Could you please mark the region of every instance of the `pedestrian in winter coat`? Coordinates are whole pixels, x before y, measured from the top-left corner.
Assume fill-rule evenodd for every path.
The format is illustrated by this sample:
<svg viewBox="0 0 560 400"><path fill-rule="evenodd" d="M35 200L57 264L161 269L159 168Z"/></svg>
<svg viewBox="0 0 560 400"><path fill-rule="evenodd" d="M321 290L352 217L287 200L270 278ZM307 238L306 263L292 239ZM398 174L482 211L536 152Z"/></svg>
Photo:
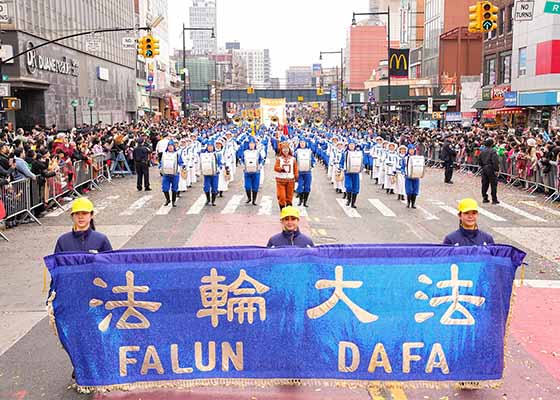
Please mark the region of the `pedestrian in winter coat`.
<svg viewBox="0 0 560 400"><path fill-rule="evenodd" d="M492 204L499 204L497 196L497 174L499 171L499 160L496 151L493 147L494 143L493 139L487 139L481 152L479 158L479 164L482 169L482 190L483 203L489 203L487 191L490 185L492 200Z"/></svg>
<svg viewBox="0 0 560 400"><path fill-rule="evenodd" d="M449 245L460 246L489 245L494 243L493 237L489 234L480 230L479 229L477 224L478 212L478 204L474 199L466 198L459 201L458 212L458 216L460 221L460 225L459 229L451 233L444 238L443 244Z"/></svg>
<svg viewBox="0 0 560 400"><path fill-rule="evenodd" d="M281 215L282 232L271 237L267 243L267 247L313 247L314 244L311 238L300 232L299 227L300 214L298 208L290 206L282 208Z"/></svg>

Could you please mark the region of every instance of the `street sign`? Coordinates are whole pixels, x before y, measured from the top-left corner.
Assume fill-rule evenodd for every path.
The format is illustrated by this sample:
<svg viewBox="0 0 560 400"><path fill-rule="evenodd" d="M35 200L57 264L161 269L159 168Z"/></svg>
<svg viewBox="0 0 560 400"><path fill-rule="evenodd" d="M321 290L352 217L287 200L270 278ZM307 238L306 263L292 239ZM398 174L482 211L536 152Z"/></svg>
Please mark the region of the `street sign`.
<svg viewBox="0 0 560 400"><path fill-rule="evenodd" d="M428 113L432 113L433 111L433 97L429 97L428 100L428 110L427 108Z"/></svg>
<svg viewBox="0 0 560 400"><path fill-rule="evenodd" d="M71 104L72 107L76 108L79 104L78 100L74 99L73 99L70 104Z"/></svg>
<svg viewBox="0 0 560 400"><path fill-rule="evenodd" d="M5 3L0 3L0 23L9 23L10 19L9 15L8 14L8 5Z"/></svg>
<svg viewBox="0 0 560 400"><path fill-rule="evenodd" d="M304 97L302 96L298 96L297 99L298 102L302 102L304 101Z"/></svg>
<svg viewBox="0 0 560 400"><path fill-rule="evenodd" d="M88 102L87 103L89 108L93 108L95 105L95 104L94 100L88 100Z"/></svg>
<svg viewBox="0 0 560 400"><path fill-rule="evenodd" d="M122 40L122 46L123 50L136 50L137 46L136 43L136 39L133 37L123 37Z"/></svg>
<svg viewBox="0 0 560 400"><path fill-rule="evenodd" d="M533 20L534 2L533 0L518 0L515 4L515 8L514 21L529 21Z"/></svg>
<svg viewBox="0 0 560 400"><path fill-rule="evenodd" d="M444 113L442 112L433 112L432 115L432 119L435 120L439 120L443 119Z"/></svg>
<svg viewBox="0 0 560 400"><path fill-rule="evenodd" d="M547 13L556 14L560 14L560 2L552 1L547 1L545 4L544 12Z"/></svg>
<svg viewBox="0 0 560 400"><path fill-rule="evenodd" d="M153 91L155 88L155 86L153 85L146 85L145 88L146 91Z"/></svg>
<svg viewBox="0 0 560 400"><path fill-rule="evenodd" d="M152 75L148 75L147 80L147 81L151 83L152 81L153 83L154 77L153 75Z"/></svg>
<svg viewBox="0 0 560 400"><path fill-rule="evenodd" d="M8 84L2 83L4 84L0 84L0 97L6 97L10 96L10 84Z"/></svg>
<svg viewBox="0 0 560 400"><path fill-rule="evenodd" d="M484 31L490 31L493 25L493 23L491 21L487 20L482 23L482 27Z"/></svg>
<svg viewBox="0 0 560 400"><path fill-rule="evenodd" d="M14 54L13 50L13 46L3 43L0 47L0 57L2 60L6 60L12 58ZM8 60L7 64L13 64L14 60L13 59L9 61Z"/></svg>
<svg viewBox="0 0 560 400"><path fill-rule="evenodd" d="M442 111L446 111L448 108L449 107L445 104L441 104L439 108L441 112Z"/></svg>

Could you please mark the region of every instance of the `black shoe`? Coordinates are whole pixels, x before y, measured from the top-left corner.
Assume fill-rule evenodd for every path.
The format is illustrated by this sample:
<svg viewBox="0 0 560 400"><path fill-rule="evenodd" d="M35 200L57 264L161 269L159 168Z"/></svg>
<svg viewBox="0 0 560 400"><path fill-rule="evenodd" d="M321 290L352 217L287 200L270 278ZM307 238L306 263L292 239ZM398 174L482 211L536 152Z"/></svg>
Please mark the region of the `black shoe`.
<svg viewBox="0 0 560 400"><path fill-rule="evenodd" d="M137 188L138 191L142 191L142 188Z"/></svg>
<svg viewBox="0 0 560 400"><path fill-rule="evenodd" d="M347 198L346 206L350 206L351 205L352 197L352 193L347 193L346 199Z"/></svg>
<svg viewBox="0 0 560 400"><path fill-rule="evenodd" d="M411 196L407 196L407 208L410 208L411 204Z"/></svg>
<svg viewBox="0 0 560 400"><path fill-rule="evenodd" d="M416 209L415 203L416 199L416 195L413 195L411 199L411 208Z"/></svg>
<svg viewBox="0 0 560 400"><path fill-rule="evenodd" d="M211 200L211 204L212 206L216 206L215 202L217 195L217 193L212 193Z"/></svg>
<svg viewBox="0 0 560 400"><path fill-rule="evenodd" d="M358 194L356 193L354 193L350 196L352 197L351 204L351 208L357 209L355 208L357 208L355 204L356 202L357 196Z"/></svg>
<svg viewBox="0 0 560 400"><path fill-rule="evenodd" d="M152 189L148 187L148 188L143 189L146 191L152 191Z"/></svg>
<svg viewBox="0 0 560 400"><path fill-rule="evenodd" d="M303 203L304 207L308 207L308 206L307 202L309 198L310 192L306 192L305 194L304 192L304 201Z"/></svg>
<svg viewBox="0 0 560 400"><path fill-rule="evenodd" d="M490 203L490 202L486 197L484 200L483 198L483 203Z"/></svg>
<svg viewBox="0 0 560 400"><path fill-rule="evenodd" d="M210 205L211 201L210 192L205 192L206 197L206 201L207 200L205 204L206 206Z"/></svg>
<svg viewBox="0 0 560 400"><path fill-rule="evenodd" d="M219 193L219 197L223 197L223 193L221 190Z"/></svg>
<svg viewBox="0 0 560 400"><path fill-rule="evenodd" d="M247 199L246 204L247 204L251 203L252 199L251 201L251 192L250 190L246 190Z"/></svg>
<svg viewBox="0 0 560 400"><path fill-rule="evenodd" d="M176 201L178 197L178 193L176 192L172 192L172 206L175 207L176 207Z"/></svg>
<svg viewBox="0 0 560 400"><path fill-rule="evenodd" d="M166 201L164 204L164 206L168 206L169 205L171 201L170 202L170 197L169 192L163 192L165 197Z"/></svg>
<svg viewBox="0 0 560 400"><path fill-rule="evenodd" d="M492 203L493 205L497 205L501 203L497 200L493 200Z"/></svg>
<svg viewBox="0 0 560 400"><path fill-rule="evenodd" d="M252 205L256 206L257 205L256 201L258 193L258 191L253 191L252 194Z"/></svg>
<svg viewBox="0 0 560 400"><path fill-rule="evenodd" d="M392 189L390 189L390 194L394 194L394 190Z"/></svg>
<svg viewBox="0 0 560 400"><path fill-rule="evenodd" d="M347 194L348 193L344 192L343 197L342 199L346 199L347 198ZM338 194L338 191L337 192Z"/></svg>
<svg viewBox="0 0 560 400"><path fill-rule="evenodd" d="M298 206L302 206L304 199L305 193L300 193L302 194L298 194L299 201Z"/></svg>

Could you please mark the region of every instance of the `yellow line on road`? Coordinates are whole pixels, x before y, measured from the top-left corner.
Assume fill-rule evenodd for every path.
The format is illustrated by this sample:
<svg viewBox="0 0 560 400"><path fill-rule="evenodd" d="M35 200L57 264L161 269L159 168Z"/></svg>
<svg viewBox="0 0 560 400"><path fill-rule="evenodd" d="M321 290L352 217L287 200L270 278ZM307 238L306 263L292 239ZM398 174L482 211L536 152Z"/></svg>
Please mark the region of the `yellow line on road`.
<svg viewBox="0 0 560 400"><path fill-rule="evenodd" d="M389 391L393 400L407 400L408 398L405 393L402 387L391 387L393 388L388 388Z"/></svg>

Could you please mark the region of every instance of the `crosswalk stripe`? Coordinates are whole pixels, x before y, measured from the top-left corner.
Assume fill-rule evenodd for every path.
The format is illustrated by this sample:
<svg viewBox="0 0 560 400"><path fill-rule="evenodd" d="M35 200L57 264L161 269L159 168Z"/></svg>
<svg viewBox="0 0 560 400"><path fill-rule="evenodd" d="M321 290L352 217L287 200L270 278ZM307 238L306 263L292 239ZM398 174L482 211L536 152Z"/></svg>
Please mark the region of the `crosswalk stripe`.
<svg viewBox="0 0 560 400"><path fill-rule="evenodd" d="M51 217L57 217L63 214L71 208L73 201L72 201L62 205L62 208L58 208L47 214L46 213L45 217L53 218Z"/></svg>
<svg viewBox="0 0 560 400"><path fill-rule="evenodd" d="M546 220L542 218L529 213L523 210L503 202L500 202L499 206L500 206L510 211L523 217L531 220L537 222L546 222Z"/></svg>
<svg viewBox="0 0 560 400"><path fill-rule="evenodd" d="M449 213L455 216L457 215L457 210L455 208L445 205L439 205L440 208Z"/></svg>
<svg viewBox="0 0 560 400"><path fill-rule="evenodd" d="M422 207L417 205L416 207L425 215L425 219L428 220L439 220L439 217L429 212L429 211Z"/></svg>
<svg viewBox="0 0 560 400"><path fill-rule="evenodd" d="M100 211L104 210L105 209L115 201L119 199L120 197L119 195L115 195L113 196L109 196L99 202L100 203L95 204L95 208L96 214Z"/></svg>
<svg viewBox="0 0 560 400"><path fill-rule="evenodd" d="M300 217L308 217L308 213L306 208L304 207L298 206L294 206L299 210L300 214Z"/></svg>
<svg viewBox="0 0 560 400"><path fill-rule="evenodd" d="M189 209L186 214L189 215L199 214L202 210L204 207L206 202L206 198L205 194L202 194Z"/></svg>
<svg viewBox="0 0 560 400"><path fill-rule="evenodd" d="M343 210L348 217L353 218L361 218L361 216L357 210L348 206L346 206L346 202L342 199L338 198L336 200L339 205Z"/></svg>
<svg viewBox="0 0 560 400"><path fill-rule="evenodd" d="M172 208L171 204L167 206L163 205L156 211L156 215L168 215Z"/></svg>
<svg viewBox="0 0 560 400"><path fill-rule="evenodd" d="M242 195L233 195L224 208L221 212L221 214L233 214L236 210L240 204L243 197Z"/></svg>
<svg viewBox="0 0 560 400"><path fill-rule="evenodd" d="M503 222L507 221L506 219L499 216L487 210L480 207L479 208L479 213L495 221L499 222Z"/></svg>
<svg viewBox="0 0 560 400"><path fill-rule="evenodd" d="M369 201L383 216L388 217L396 217L396 214L378 199L368 199Z"/></svg>
<svg viewBox="0 0 560 400"><path fill-rule="evenodd" d="M152 195L146 195L148 196L143 196L130 205L127 209L119 214L121 216L130 216L134 214L137 211L145 206L153 197Z"/></svg>
<svg viewBox="0 0 560 400"><path fill-rule="evenodd" d="M271 215L272 211L272 200L271 196L265 196L267 195L263 196L262 197L260 204L260 209L259 207L258 215Z"/></svg>
<svg viewBox="0 0 560 400"><path fill-rule="evenodd" d="M521 201L521 203L538 209L544 211L553 215L560 216L560 212L552 209L548 207L543 206L537 202L535 201Z"/></svg>
<svg viewBox="0 0 560 400"><path fill-rule="evenodd" d="M523 286L532 288L545 289L560 289L560 280L529 280L525 279L523 282ZM521 286L521 280L517 279L516 278L515 283L516 288Z"/></svg>

